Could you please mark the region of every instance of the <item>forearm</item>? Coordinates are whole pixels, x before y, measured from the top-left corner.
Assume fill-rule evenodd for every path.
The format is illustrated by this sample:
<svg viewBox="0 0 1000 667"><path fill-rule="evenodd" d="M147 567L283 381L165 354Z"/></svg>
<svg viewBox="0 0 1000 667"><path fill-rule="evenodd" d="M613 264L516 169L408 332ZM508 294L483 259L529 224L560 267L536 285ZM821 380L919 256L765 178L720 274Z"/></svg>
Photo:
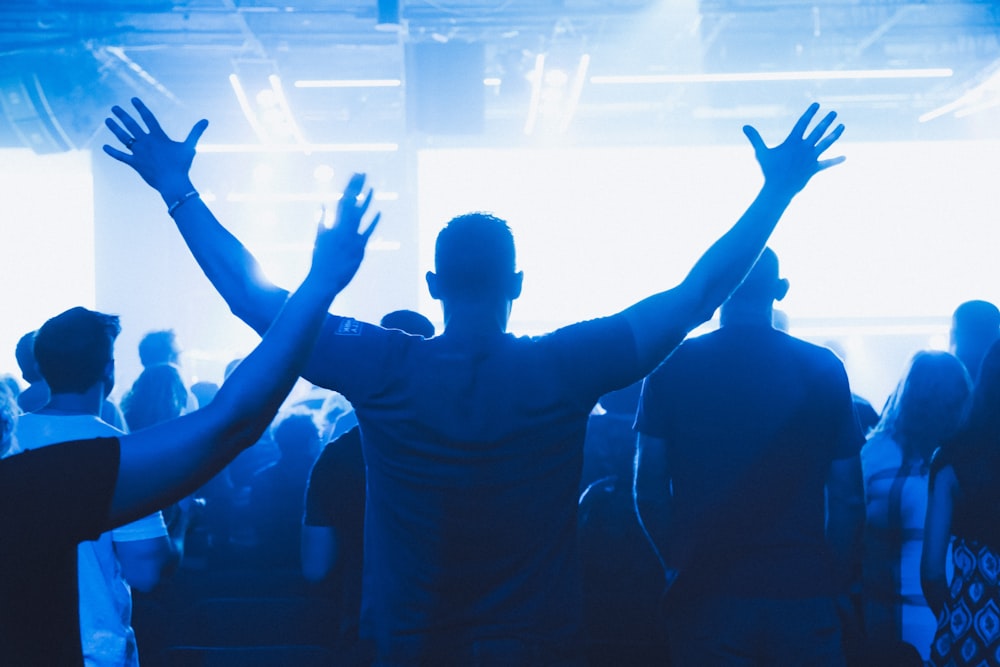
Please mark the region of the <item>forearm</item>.
<svg viewBox="0 0 1000 667"><path fill-rule="evenodd" d="M288 292L272 284L266 277L258 262L240 241L223 227L203 200L199 197L184 198L196 190L190 180L185 177L160 188L160 193L167 207L176 206L171 214L182 237L206 276L225 301L234 314L262 335L277 315L288 296Z"/></svg>
<svg viewBox="0 0 1000 667"><path fill-rule="evenodd" d="M289 299L260 344L236 369L208 406L183 417L122 437L119 473L110 514L111 525L118 525L176 501L196 489L218 472L241 451L255 442L268 425L295 381L310 352L331 299L329 286L308 278Z"/></svg>

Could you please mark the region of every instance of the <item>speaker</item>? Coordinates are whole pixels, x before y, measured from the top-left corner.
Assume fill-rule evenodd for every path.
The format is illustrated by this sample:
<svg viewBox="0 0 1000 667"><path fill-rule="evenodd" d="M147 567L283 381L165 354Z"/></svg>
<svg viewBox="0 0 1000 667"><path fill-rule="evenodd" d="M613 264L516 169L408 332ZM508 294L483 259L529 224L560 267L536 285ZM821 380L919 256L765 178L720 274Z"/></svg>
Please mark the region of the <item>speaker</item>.
<svg viewBox="0 0 1000 667"><path fill-rule="evenodd" d="M421 133L443 135L468 135L482 133L484 129L485 91L483 80L485 65L485 53L482 43L451 41L445 43L433 42L421 42L407 46L406 102L408 129Z"/></svg>

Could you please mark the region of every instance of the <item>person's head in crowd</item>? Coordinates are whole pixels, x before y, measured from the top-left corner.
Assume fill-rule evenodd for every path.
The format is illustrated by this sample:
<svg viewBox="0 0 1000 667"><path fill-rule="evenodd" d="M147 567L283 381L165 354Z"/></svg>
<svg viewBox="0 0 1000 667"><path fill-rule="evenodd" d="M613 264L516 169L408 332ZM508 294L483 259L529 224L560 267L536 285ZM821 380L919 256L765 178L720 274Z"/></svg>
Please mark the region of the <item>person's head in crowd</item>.
<svg viewBox="0 0 1000 667"><path fill-rule="evenodd" d="M404 310L391 311L381 319L380 324L383 328L400 330L411 334L420 336L424 338L432 338L435 334L435 328L432 322L427 318L421 314L411 310Z"/></svg>
<svg viewBox="0 0 1000 667"><path fill-rule="evenodd" d="M167 329L149 332L139 341L138 350L141 364L145 368L161 364L168 364L179 365L180 351L176 339L175 331Z"/></svg>
<svg viewBox="0 0 1000 667"><path fill-rule="evenodd" d="M202 408L212 401L219 390L219 385L213 382L205 381L200 381L195 383L191 386L189 391L196 399L198 407Z"/></svg>
<svg viewBox="0 0 1000 667"><path fill-rule="evenodd" d="M435 247L435 272L427 272L426 279L431 296L441 301L448 319L450 308L456 304L484 306L502 309L501 315L505 327L512 301L520 296L524 274L516 270L516 256L513 234L505 221L488 213L470 213L451 219L438 235Z"/></svg>
<svg viewBox="0 0 1000 667"><path fill-rule="evenodd" d="M14 436L16 429L17 421L20 411L14 396L5 384L0 384L0 458L5 457L14 445Z"/></svg>
<svg viewBox="0 0 1000 667"><path fill-rule="evenodd" d="M319 453L320 445L320 433L313 416L310 412L293 412L277 421L271 430L271 438L276 445L283 459L288 460L308 458L313 461Z"/></svg>
<svg viewBox="0 0 1000 667"><path fill-rule="evenodd" d="M983 357L992 344L1000 338L1000 309L990 302L981 300L972 300L960 304L953 313L950 335L952 352L962 361L974 381L977 377Z"/></svg>
<svg viewBox="0 0 1000 667"><path fill-rule="evenodd" d="M133 431L148 427L177 417L183 414L188 402L188 391L176 366L169 364L159 364L145 368L121 401L121 406L128 428Z"/></svg>
<svg viewBox="0 0 1000 667"><path fill-rule="evenodd" d="M956 432L966 415L973 386L964 365L951 353L936 351L921 351L913 357L905 374L891 397L873 434L885 434L895 440L903 450L904 458L929 461L933 451Z"/></svg>
<svg viewBox="0 0 1000 667"><path fill-rule="evenodd" d="M782 300L788 292L790 282L780 277L778 256L771 248L765 248L752 269L740 285L721 307L720 319L723 326L736 320L744 321L748 318L770 326L774 325L773 311L774 302Z"/></svg>
<svg viewBox="0 0 1000 667"><path fill-rule="evenodd" d="M33 348L40 372L53 394L83 394L99 383L103 383L103 396L107 397L114 385L114 343L121 330L118 317L78 307L74 307L52 318L43 324L36 334Z"/></svg>
<svg viewBox="0 0 1000 667"><path fill-rule="evenodd" d="M15 350L15 357L23 379L31 385L43 380L42 376L37 363L34 351L34 346L36 331L32 331L25 334L18 340Z"/></svg>
<svg viewBox="0 0 1000 667"><path fill-rule="evenodd" d="M224 380L229 378L229 377L243 359L242 357L232 359L230 362L228 362L224 369L223 378Z"/></svg>
<svg viewBox="0 0 1000 667"><path fill-rule="evenodd" d="M15 400L16 400L21 391L21 387L16 378L10 374L5 374L0 377L0 379L11 393Z"/></svg>

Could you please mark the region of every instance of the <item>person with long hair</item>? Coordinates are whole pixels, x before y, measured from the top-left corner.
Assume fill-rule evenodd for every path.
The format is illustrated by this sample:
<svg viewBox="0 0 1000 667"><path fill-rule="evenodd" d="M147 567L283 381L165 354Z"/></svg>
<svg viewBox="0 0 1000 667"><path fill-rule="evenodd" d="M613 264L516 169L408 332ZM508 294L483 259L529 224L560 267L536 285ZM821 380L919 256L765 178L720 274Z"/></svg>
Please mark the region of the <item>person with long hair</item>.
<svg viewBox="0 0 1000 667"><path fill-rule="evenodd" d="M930 469L929 494L921 568L921 581L924 594L939 623L931 646L929 665L935 666L1000 665L1000 503L1000 384L1000 343L993 343L983 360L973 394L971 410L961 430L934 455ZM954 571L949 582L946 566L949 551L954 565Z"/></svg>
<svg viewBox="0 0 1000 667"><path fill-rule="evenodd" d="M868 641L878 645L901 641L911 644L927 659L936 625L935 619L921 592L919 573L927 499L927 482L932 454L943 442L954 435L966 413L971 381L961 361L947 352L923 351L916 354L878 423L861 452L866 504L862 591L864 624Z"/></svg>

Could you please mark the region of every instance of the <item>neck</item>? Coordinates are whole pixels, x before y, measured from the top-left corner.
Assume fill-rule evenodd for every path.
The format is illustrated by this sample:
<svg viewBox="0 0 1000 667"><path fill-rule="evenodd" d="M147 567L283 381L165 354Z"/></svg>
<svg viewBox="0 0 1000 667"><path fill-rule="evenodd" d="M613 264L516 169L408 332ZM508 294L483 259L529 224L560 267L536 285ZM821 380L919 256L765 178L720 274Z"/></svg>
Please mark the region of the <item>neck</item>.
<svg viewBox="0 0 1000 667"><path fill-rule="evenodd" d="M45 407L37 412L39 413L60 414L76 414L100 416L104 397L103 384L99 384L92 387L83 393L53 393Z"/></svg>
<svg viewBox="0 0 1000 667"><path fill-rule="evenodd" d="M726 304L720 314L720 326L760 326L773 327L773 308L770 304L766 306L743 304Z"/></svg>
<svg viewBox="0 0 1000 667"><path fill-rule="evenodd" d="M453 334L468 335L478 335L502 333L506 332L510 310L511 302L507 301L488 302L465 300L456 301L441 301L444 314L445 331Z"/></svg>

